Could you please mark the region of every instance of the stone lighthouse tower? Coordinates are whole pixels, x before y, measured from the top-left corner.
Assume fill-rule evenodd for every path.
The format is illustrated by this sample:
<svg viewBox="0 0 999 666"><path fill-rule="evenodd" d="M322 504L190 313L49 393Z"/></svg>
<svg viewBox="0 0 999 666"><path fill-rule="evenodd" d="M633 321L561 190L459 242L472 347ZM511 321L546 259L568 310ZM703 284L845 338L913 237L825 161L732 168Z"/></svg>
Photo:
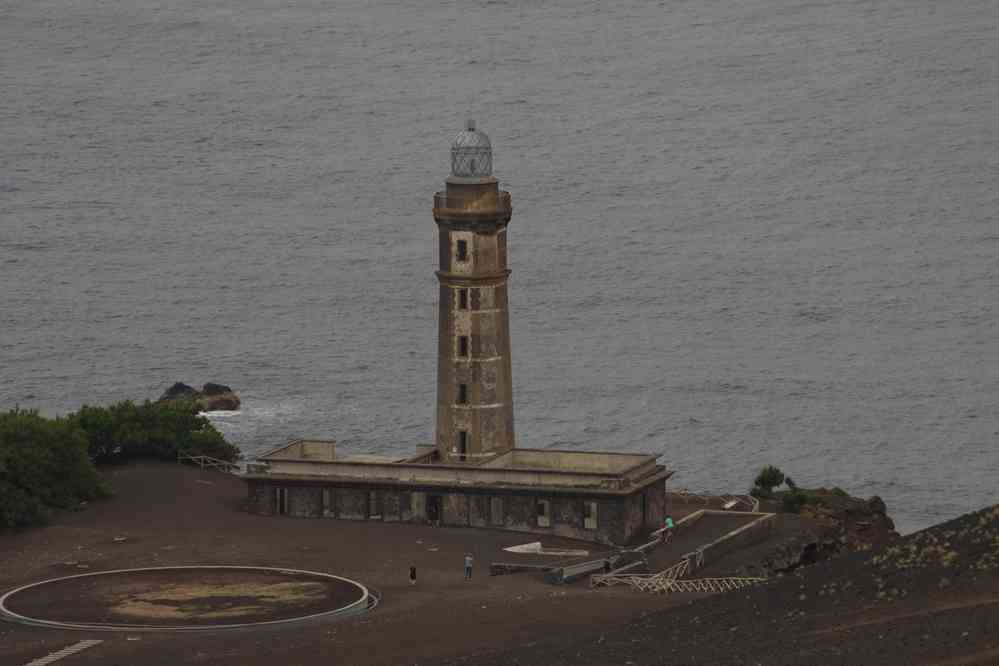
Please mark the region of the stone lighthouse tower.
<svg viewBox="0 0 999 666"><path fill-rule="evenodd" d="M499 190L497 179L492 176L492 153L489 138L470 121L465 130L457 134L451 146L451 174L446 181L446 190L435 194L433 214L439 229L439 307L436 447L442 462L473 462L496 453L510 450L515 446L512 395L511 359L508 309L507 228L512 212L510 193Z"/></svg>

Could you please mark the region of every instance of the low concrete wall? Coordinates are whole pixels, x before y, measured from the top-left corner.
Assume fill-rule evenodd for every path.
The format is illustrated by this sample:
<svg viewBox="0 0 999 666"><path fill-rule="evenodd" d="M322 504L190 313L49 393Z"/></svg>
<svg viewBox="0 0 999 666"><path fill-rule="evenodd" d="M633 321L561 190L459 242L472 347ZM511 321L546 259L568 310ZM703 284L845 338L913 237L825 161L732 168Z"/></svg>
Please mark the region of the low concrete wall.
<svg viewBox="0 0 999 666"><path fill-rule="evenodd" d="M759 518L726 534L712 542L691 553L686 554L683 558L689 560L688 576L712 562L735 550L762 542L772 535L776 526L776 514L764 513L748 513L745 515L757 515ZM692 518L697 514L697 521L706 514L713 513L731 515L731 512L703 510L687 517Z"/></svg>
<svg viewBox="0 0 999 666"><path fill-rule="evenodd" d="M698 510L675 522L674 529L678 532L689 528L695 525L709 511L705 510Z"/></svg>

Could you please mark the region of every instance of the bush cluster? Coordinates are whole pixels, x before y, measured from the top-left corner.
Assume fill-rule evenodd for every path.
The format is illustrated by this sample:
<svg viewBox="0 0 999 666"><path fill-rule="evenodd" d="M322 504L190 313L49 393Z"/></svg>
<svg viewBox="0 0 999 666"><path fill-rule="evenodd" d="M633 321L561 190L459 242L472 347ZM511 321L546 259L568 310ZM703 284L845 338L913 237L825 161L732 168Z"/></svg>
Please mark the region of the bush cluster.
<svg viewBox="0 0 999 666"><path fill-rule="evenodd" d="M773 490L785 482L785 474L778 468L772 465L768 465L761 469L754 482L754 485L750 492L755 497L764 499L773 497Z"/></svg>
<svg viewBox="0 0 999 666"><path fill-rule="evenodd" d="M750 494L761 499L768 499L777 497L780 499L782 511L792 513L798 513L804 505L819 505L824 503L823 499L814 492L798 487L791 477L786 475L777 467L769 465L762 468L754 481ZM789 489L776 494L774 490L783 484ZM834 488L833 493L847 495L842 489Z"/></svg>
<svg viewBox="0 0 999 666"><path fill-rule="evenodd" d="M107 407L85 407L65 417L46 418L34 411L17 409L0 413L0 527L14 527L43 523L53 510L75 507L82 502L108 493L94 464L146 458L176 460L178 455L205 455L233 462L240 456L238 448L227 442L205 417L199 416L193 403L173 402L135 404L127 400Z"/></svg>
<svg viewBox="0 0 999 666"><path fill-rule="evenodd" d="M69 418L87 435L90 457L98 463L124 461L142 458L176 460L178 455L205 455L233 462L240 456L238 448L228 443L206 417L199 416L194 402L186 401L145 402L139 405L126 400L107 407L84 406Z"/></svg>
<svg viewBox="0 0 999 666"><path fill-rule="evenodd" d="M36 412L15 409L0 415L0 528L43 523L53 509L68 508L90 499L106 494L106 489L88 455L86 435L67 418L46 419Z"/></svg>

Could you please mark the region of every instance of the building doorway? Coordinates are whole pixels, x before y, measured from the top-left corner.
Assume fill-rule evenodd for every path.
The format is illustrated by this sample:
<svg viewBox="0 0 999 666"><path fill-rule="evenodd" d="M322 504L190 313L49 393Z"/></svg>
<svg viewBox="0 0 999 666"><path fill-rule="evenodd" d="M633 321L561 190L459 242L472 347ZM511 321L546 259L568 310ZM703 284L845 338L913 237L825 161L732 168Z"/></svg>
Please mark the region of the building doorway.
<svg viewBox="0 0 999 666"><path fill-rule="evenodd" d="M442 498L438 495L428 495L426 503L426 517L429 523L436 526L440 525L442 510Z"/></svg>
<svg viewBox="0 0 999 666"><path fill-rule="evenodd" d="M279 515L287 515L288 511L288 495L287 488L281 487L277 487L275 490L275 512Z"/></svg>

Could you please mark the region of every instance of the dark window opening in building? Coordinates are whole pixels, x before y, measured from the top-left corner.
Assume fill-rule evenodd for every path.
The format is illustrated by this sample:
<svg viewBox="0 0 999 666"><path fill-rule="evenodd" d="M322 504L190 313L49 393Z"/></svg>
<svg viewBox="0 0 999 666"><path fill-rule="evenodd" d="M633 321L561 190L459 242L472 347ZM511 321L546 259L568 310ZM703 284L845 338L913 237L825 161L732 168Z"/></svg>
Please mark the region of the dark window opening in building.
<svg viewBox="0 0 999 666"><path fill-rule="evenodd" d="M331 488L322 488L322 515L328 517L334 515L333 498L333 493Z"/></svg>
<svg viewBox="0 0 999 666"><path fill-rule="evenodd" d="M463 358L467 358L469 355L469 336L459 336L458 341L458 355Z"/></svg>
<svg viewBox="0 0 999 666"><path fill-rule="evenodd" d="M468 403L468 384L459 384L458 388L458 392L457 403L463 405Z"/></svg>
<svg viewBox="0 0 999 666"><path fill-rule="evenodd" d="M467 431L459 431L458 436L458 445L459 461L465 461L468 448L468 435Z"/></svg>
<svg viewBox="0 0 999 666"><path fill-rule="evenodd" d="M503 508L503 502L501 497L492 497L490 506L491 522L494 525L504 525Z"/></svg>
<svg viewBox="0 0 999 666"><path fill-rule="evenodd" d="M594 501L587 501L583 503L585 507L584 522L584 529L597 529L597 503Z"/></svg>
<svg viewBox="0 0 999 666"><path fill-rule="evenodd" d="M551 523L550 518L550 502L547 500L539 500L537 503L537 525L540 527L549 527Z"/></svg>
<svg viewBox="0 0 999 666"><path fill-rule="evenodd" d="M382 518L381 499L380 493L377 491L369 491L368 496L368 514L370 519L380 520Z"/></svg>
<svg viewBox="0 0 999 666"><path fill-rule="evenodd" d="M466 262L468 259L468 244L466 240L457 240L457 260L461 262Z"/></svg>
<svg viewBox="0 0 999 666"><path fill-rule="evenodd" d="M442 498L438 495L431 495L427 497L425 508L427 521L431 524L438 526L440 525L442 510Z"/></svg>
<svg viewBox="0 0 999 666"><path fill-rule="evenodd" d="M275 489L275 495L276 513L280 515L287 515L288 511L288 503L287 488L280 487Z"/></svg>
<svg viewBox="0 0 999 666"><path fill-rule="evenodd" d="M464 288L458 289L458 305L459 309L468 309L469 303L469 298L468 289Z"/></svg>

